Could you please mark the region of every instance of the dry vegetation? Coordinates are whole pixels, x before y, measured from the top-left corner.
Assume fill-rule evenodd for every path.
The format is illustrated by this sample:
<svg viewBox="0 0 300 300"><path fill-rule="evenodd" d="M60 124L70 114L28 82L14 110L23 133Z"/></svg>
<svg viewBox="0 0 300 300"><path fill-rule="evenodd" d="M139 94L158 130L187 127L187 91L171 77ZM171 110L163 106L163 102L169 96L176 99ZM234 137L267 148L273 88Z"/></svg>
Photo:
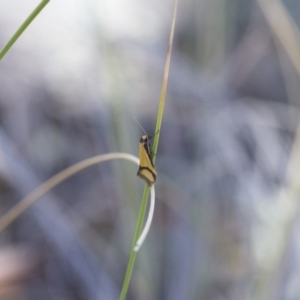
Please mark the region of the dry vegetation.
<svg viewBox="0 0 300 300"><path fill-rule="evenodd" d="M300 37L299 33L300 1L203 0L199 1L180 1L169 82L168 96L156 160L158 176L156 187L156 209L150 235L138 256L127 299L160 300L243 300L300 299L298 218L299 194L299 153ZM137 155L140 130L129 111L133 113L149 134L153 134L170 28L172 1L72 1L52 1L38 17L0 63L0 216L45 180L72 164L95 155L122 151ZM143 184L136 176L137 168L125 162L114 162L93 167L68 180L42 198L0 235L0 261L7 261L0 275L0 299L60 300L118 299L140 203ZM4 44L36 4L32 1L2 0L0 4L0 46Z"/></svg>

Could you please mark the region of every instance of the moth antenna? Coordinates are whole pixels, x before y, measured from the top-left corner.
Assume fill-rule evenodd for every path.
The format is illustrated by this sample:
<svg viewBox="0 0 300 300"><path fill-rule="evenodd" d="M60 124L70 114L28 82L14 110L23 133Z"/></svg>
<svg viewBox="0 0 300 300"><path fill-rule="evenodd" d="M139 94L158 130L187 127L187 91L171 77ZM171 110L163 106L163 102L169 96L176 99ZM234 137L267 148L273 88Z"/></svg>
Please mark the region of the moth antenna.
<svg viewBox="0 0 300 300"><path fill-rule="evenodd" d="M146 135L147 135L146 131L144 129L141 125L136 118L128 108L128 110L129 112L133 118L142 130Z"/></svg>

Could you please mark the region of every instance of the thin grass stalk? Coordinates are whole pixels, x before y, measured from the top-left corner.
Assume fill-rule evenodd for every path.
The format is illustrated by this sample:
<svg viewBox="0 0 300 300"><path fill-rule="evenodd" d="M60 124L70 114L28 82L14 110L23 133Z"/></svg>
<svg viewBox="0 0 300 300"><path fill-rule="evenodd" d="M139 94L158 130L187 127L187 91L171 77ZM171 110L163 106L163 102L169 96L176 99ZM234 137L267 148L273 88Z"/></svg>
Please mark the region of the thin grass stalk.
<svg viewBox="0 0 300 300"><path fill-rule="evenodd" d="M176 16L177 12L178 0L174 0L174 4L172 21L170 33L169 40L167 55L162 86L159 105L154 138L152 149L152 157L154 163L158 146L159 139L163 116L165 102L167 89L170 65L171 55L173 40L175 29ZM141 206L139 213L136 227L132 244L130 255L125 274L121 292L119 300L125 300L127 295L128 289L132 274L137 252L135 251L135 247L139 236L140 236L145 217L150 187L146 184L144 189Z"/></svg>
<svg viewBox="0 0 300 300"><path fill-rule="evenodd" d="M158 145L160 134L162 122L166 97L169 73L172 48L175 29L176 18L177 12L178 0L175 0L174 3L173 15L170 34L169 39L168 49L165 67L163 80L160 99L157 117L155 132L152 149L152 157L153 163L155 162Z"/></svg>
<svg viewBox="0 0 300 300"><path fill-rule="evenodd" d="M43 9L48 3L51 0L43 0L33 11L23 23L11 38L3 48L1 49L0 54L0 62L2 59L5 55L26 29L30 24Z"/></svg>
<svg viewBox="0 0 300 300"><path fill-rule="evenodd" d="M286 175L286 179L287 185L280 190L278 204L281 219L279 224L275 227L274 232L270 232L270 236L277 237L272 242L269 247L276 250L275 255L266 254L264 265L260 267L254 289L252 299L261 300L273 299L278 289L278 284L280 280L281 273L288 254L288 246L292 236L294 226L299 212L300 204L299 198L300 184L298 173L300 162L299 152L300 146L300 123L298 119L298 125ZM300 47L300 31L293 19L288 12L281 1L275 1L257 0L258 3L275 37L278 51L281 51L280 47L285 50L299 76L300 74L300 57L299 53ZM285 78L287 86L287 91L289 95L294 95L288 87L289 86L288 78Z"/></svg>

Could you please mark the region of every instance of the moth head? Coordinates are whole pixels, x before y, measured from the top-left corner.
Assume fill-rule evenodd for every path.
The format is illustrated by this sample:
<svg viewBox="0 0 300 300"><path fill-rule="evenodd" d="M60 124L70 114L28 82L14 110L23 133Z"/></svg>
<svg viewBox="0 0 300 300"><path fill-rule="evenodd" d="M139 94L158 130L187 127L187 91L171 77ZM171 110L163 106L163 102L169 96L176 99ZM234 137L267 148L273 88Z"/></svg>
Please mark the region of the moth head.
<svg viewBox="0 0 300 300"><path fill-rule="evenodd" d="M140 140L140 143L148 143L148 142L150 138L148 135L143 135Z"/></svg>

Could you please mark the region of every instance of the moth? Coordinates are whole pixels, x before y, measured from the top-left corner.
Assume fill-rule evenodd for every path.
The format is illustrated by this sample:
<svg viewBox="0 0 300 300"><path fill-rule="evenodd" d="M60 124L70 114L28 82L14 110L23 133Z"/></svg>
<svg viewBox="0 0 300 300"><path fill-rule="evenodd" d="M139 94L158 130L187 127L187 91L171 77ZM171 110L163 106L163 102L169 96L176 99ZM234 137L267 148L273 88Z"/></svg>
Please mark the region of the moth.
<svg viewBox="0 0 300 300"><path fill-rule="evenodd" d="M141 138L139 144L139 151L140 163L137 175L138 176L143 180L150 186L154 184L156 182L156 178L157 174L151 156L150 141L151 137L145 134Z"/></svg>

